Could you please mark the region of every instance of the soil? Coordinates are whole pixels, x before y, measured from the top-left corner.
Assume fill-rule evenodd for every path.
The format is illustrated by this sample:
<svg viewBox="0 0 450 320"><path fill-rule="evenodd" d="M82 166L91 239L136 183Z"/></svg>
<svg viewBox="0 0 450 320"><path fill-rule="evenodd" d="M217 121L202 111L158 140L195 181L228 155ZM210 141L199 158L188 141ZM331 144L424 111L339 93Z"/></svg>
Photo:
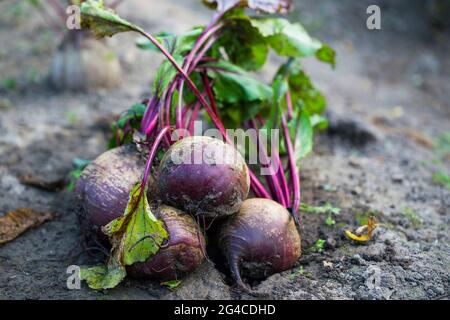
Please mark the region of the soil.
<svg viewBox="0 0 450 320"><path fill-rule="evenodd" d="M305 160L301 170L303 202L315 205L330 203L342 209L332 226L325 225L326 215L303 214L302 241L303 254L295 268L251 284L261 297L276 299L449 299L450 264L449 221L450 189L433 181L433 172L450 172L449 146L434 142L450 130L450 58L450 31L431 29L427 22L423 1L325 1L301 0L291 18L301 18L308 30L338 51L336 70L312 60L305 60L304 65L328 99L329 129L318 135L314 154ZM72 195L67 191L47 191L21 184L20 177L28 173L50 181L68 177L74 158L93 159L106 149L110 122L121 112L148 95L155 68L161 60L160 55L140 51L134 47L135 35L121 34L107 42L118 55L124 70L122 86L115 90L97 90L86 93L56 93L46 85L45 76L58 40L38 14L24 7L18 9L15 1L0 3L0 39L3 44L0 49L0 75L3 87L0 91L0 214L21 207L31 207L37 210L57 212L57 218L0 247L0 299L251 299L256 298L236 290L223 267L215 268L212 262L205 262L197 272L184 278L180 286L172 291L156 282L127 279L112 291L93 291L83 283L80 290L69 290L66 285L68 266L93 263L80 244L80 233L71 201ZM211 12L195 1L148 1L129 0L117 11L151 32L166 30L180 32L209 20ZM376 229L374 238L366 244L353 243L343 235L343 230L356 228L372 214L381 225ZM366 9L369 4L380 4L382 15L382 30L366 29ZM261 76L269 78L275 69L276 58ZM323 248L314 244L319 239L324 240Z"/></svg>

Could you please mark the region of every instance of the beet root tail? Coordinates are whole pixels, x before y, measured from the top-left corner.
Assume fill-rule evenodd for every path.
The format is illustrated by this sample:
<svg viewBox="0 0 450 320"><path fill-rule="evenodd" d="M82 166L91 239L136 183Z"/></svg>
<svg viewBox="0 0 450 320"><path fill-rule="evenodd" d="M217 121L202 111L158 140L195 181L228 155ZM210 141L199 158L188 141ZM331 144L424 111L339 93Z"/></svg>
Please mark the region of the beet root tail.
<svg viewBox="0 0 450 320"><path fill-rule="evenodd" d="M228 259L232 276L235 281L237 286L242 290L248 293L249 293L253 292L249 285L243 282L240 272L239 265L239 261L240 259L236 256L232 256Z"/></svg>

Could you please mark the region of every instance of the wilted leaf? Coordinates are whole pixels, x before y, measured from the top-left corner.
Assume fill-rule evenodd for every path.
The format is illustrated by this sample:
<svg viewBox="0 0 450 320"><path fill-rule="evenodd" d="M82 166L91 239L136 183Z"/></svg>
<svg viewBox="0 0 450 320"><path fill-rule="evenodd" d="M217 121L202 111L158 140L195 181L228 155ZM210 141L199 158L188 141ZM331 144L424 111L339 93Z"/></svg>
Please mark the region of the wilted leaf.
<svg viewBox="0 0 450 320"><path fill-rule="evenodd" d="M80 272L80 276L81 280L85 280L90 288L97 290L104 289L110 289L116 287L126 276L126 271L125 266L123 263L123 242L121 239L117 238L111 242L112 245L111 252L106 265L100 265L92 267L81 267Z"/></svg>
<svg viewBox="0 0 450 320"><path fill-rule="evenodd" d="M367 230L366 234L361 235L357 235L353 233L349 230L345 230L345 235L349 238L356 241L361 242L366 242L370 240L372 238L373 232L377 225L375 223L375 218L371 215L368 220L367 226Z"/></svg>
<svg viewBox="0 0 450 320"><path fill-rule="evenodd" d="M87 0L81 4L81 24L82 28L91 30L95 36L99 38L107 36L111 36L117 33L132 31L141 31L141 29L135 25L121 18L112 10L104 7L103 1Z"/></svg>
<svg viewBox="0 0 450 320"><path fill-rule="evenodd" d="M19 179L22 184L34 187L40 189L48 191L54 191L59 190L63 188L65 184L64 178L62 177L51 180L30 174L25 174L27 175L20 176Z"/></svg>
<svg viewBox="0 0 450 320"><path fill-rule="evenodd" d="M29 208L20 208L9 212L5 215L0 218L0 244L3 244L13 240L27 230L31 228L36 227L47 221L54 219L54 214L49 212L39 212Z"/></svg>
<svg viewBox="0 0 450 320"><path fill-rule="evenodd" d="M433 149L434 145L433 141L427 136L421 132L412 128L403 128L405 129L401 129L401 131L406 137L410 139L414 142L428 149Z"/></svg>
<svg viewBox="0 0 450 320"><path fill-rule="evenodd" d="M90 288L97 290L104 289L110 289L115 287L125 278L126 274L125 267L118 262L117 257L110 257L110 258L106 266L102 265L97 266L93 267L80 267L80 276L81 280L85 280Z"/></svg>
<svg viewBox="0 0 450 320"><path fill-rule="evenodd" d="M211 8L217 9L219 11L225 11L234 6L237 5L241 7L247 7L257 11L268 13L284 13L288 12L292 9L293 5L293 0L203 0L204 4Z"/></svg>

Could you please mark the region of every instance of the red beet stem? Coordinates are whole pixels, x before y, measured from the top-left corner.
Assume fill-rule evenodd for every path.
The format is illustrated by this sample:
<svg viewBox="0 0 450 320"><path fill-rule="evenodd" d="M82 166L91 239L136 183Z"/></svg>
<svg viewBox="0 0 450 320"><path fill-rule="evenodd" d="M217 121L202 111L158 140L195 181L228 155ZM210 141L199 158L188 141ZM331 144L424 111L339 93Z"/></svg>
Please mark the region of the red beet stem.
<svg viewBox="0 0 450 320"><path fill-rule="evenodd" d="M284 197L283 191L280 186L280 184L277 178L278 173L274 173L273 175L266 175L265 177L274 198L278 201L286 208L287 204ZM253 142L257 145L256 146L261 150L261 156L263 157L262 161L265 163L269 163L269 158L266 151L267 149L263 148L262 149L257 136L257 140ZM258 130L257 126L253 118L249 122L250 126L254 129ZM273 150L273 152L278 152L275 150ZM272 166L272 164L269 165ZM273 167L272 168L274 171Z"/></svg>
<svg viewBox="0 0 450 320"><path fill-rule="evenodd" d="M147 160L146 167L145 166L144 176L141 185L141 193L144 192L148 179L150 171L151 165L156 154L156 152L165 134L166 134L170 127L166 126L166 127L162 128L158 135L157 136L151 148L149 156Z"/></svg>
<svg viewBox="0 0 450 320"><path fill-rule="evenodd" d="M290 175L290 180L293 186L293 190L294 196L292 208L293 209L294 217L299 224L301 223L300 219L299 210L301 193L300 192L300 184L299 186L300 179L295 160L295 156L294 149L292 143L287 125L286 118L284 114L282 114L282 125L285 138L285 141L289 159L290 172L291 176Z"/></svg>
<svg viewBox="0 0 450 320"><path fill-rule="evenodd" d="M214 98L214 97L208 77L206 72L202 72L202 78L205 88L206 91L212 107L215 114L218 115L218 110L216 102Z"/></svg>
<svg viewBox="0 0 450 320"><path fill-rule="evenodd" d="M183 128L182 113L183 92L183 86L184 88L183 81L181 81L179 82L178 91L178 99L176 113L176 128L179 129Z"/></svg>
<svg viewBox="0 0 450 320"><path fill-rule="evenodd" d="M190 116L189 122L188 129L191 135L193 135L194 125L194 123L197 117L199 110L201 106L201 104L200 103L196 103L192 112Z"/></svg>
<svg viewBox="0 0 450 320"><path fill-rule="evenodd" d="M287 90L286 94L286 98L288 114L288 119L292 119L293 117L293 110L292 101L291 97L290 90Z"/></svg>
<svg viewBox="0 0 450 320"><path fill-rule="evenodd" d="M277 175L278 173L278 178L280 181L280 185L282 189L284 196L286 204L289 205L291 201L290 196L290 192L287 181L283 166L279 153L277 152L276 156L277 156L278 165L279 169Z"/></svg>
<svg viewBox="0 0 450 320"><path fill-rule="evenodd" d="M214 113L211 109L206 100L202 95L196 86L183 69L179 65L168 51L151 35L142 30L138 30L139 33L148 39L161 51L177 70L179 73L185 80L191 89L198 99L201 104L206 110L214 124L221 133L227 143L231 143L220 120ZM249 173L251 181L252 188L258 196L270 199L272 198L259 181L253 172L249 169Z"/></svg>

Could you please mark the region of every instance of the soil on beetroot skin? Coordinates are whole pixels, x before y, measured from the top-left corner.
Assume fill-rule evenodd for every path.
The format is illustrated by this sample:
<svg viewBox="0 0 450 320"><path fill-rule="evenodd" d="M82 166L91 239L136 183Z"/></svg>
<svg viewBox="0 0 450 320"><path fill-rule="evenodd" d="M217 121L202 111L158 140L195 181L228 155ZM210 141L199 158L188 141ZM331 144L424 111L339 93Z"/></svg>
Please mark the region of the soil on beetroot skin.
<svg viewBox="0 0 450 320"><path fill-rule="evenodd" d="M387 1L297 1L297 10L290 15L292 19L300 17L310 31L333 46L338 54L336 71L311 59L303 63L328 98L330 128L318 136L314 154L304 161L301 172L303 202L320 206L328 202L342 209L333 227L325 224L326 216L304 214L302 232L303 253L295 268L252 284L254 290L271 299L440 299L449 297L450 252L448 227L449 223L450 190L433 182L432 175L436 170L450 172L448 153L437 165L439 151L430 143L450 129L449 85L450 67L450 34L429 29L424 16L423 2L398 1L394 4ZM47 180L67 178L74 158L93 159L106 149L110 123L116 115L147 95L155 68L161 60L160 55L136 50L133 34L122 34L107 41L119 56L124 68L123 85L117 90L95 90L88 93L57 93L50 90L39 76L44 76L57 41L38 14L20 16L9 10L10 2L0 3L0 40L10 45L0 48L0 73L3 85L16 78L16 88L0 89L0 215L20 206L57 212L57 218L0 247L0 299L250 299L255 298L235 290L223 266L217 267L206 261L197 272L186 277L175 291L171 291L156 282L127 279L116 288L108 291L92 291L83 283L80 290L67 290L67 266L93 263L80 244L80 234L69 191L50 192L23 185L18 181L21 175L31 173ZM142 25L150 32L165 30L179 32L208 20L212 13L195 1L164 1L160 2L129 0L118 10L122 15ZM356 228L369 213L385 226L377 228L373 240L364 245L352 243L342 235L345 228ZM369 4L379 4L382 10L382 31L370 31L365 27L366 9ZM269 80L276 67L272 62L262 76ZM314 245L319 238L326 241L320 253Z"/></svg>

